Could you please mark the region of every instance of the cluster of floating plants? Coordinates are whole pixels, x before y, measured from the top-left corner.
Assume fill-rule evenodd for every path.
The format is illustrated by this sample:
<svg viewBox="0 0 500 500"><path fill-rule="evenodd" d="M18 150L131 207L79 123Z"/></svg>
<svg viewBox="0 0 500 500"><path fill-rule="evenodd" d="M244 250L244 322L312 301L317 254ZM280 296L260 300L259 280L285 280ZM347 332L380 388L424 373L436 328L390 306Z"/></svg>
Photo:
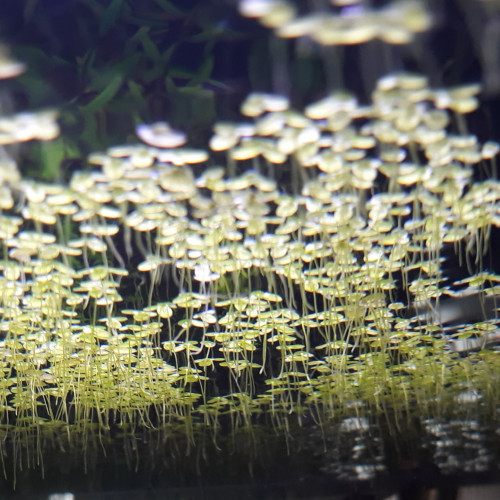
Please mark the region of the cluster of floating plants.
<svg viewBox="0 0 500 500"><path fill-rule="evenodd" d="M339 415L382 410L430 412L454 403L482 406L494 413L500 396L498 385L490 382L500 375L499 350L486 348L498 337L495 317L461 325L445 335L439 316L429 313L445 298L474 288L484 302L498 295L500 278L483 264L491 228L500 226L500 185L496 179L497 142L482 143L467 131L466 114L478 108L478 85L433 90L424 76L400 72L380 79L367 106L348 93L333 93L298 112L284 96L253 93L241 104L245 123L217 123L209 146L213 153L187 148L185 135L163 123L139 126L136 133L145 144L119 146L88 157L93 171L76 172L67 186L21 179L11 160L0 163L0 271L0 365L3 372L0 394L0 418L5 428L36 428L51 425L109 428L112 424L153 427L198 421L216 430L223 419L236 427L266 420L286 429L290 419L324 422ZM48 112L0 119L0 144L58 135L54 113ZM443 260L454 254L470 272L456 284L443 273ZM23 69L14 63L2 62L2 77ZM225 158L226 166L214 166L213 157ZM473 339L473 350L461 347L466 339Z"/></svg>
<svg viewBox="0 0 500 500"><path fill-rule="evenodd" d="M395 1L378 10L366 8L359 0L331 0L332 11L323 11L298 17L296 6L292 2L285 0L240 0L239 7L241 14L247 17L257 18L262 25L274 29L277 36L283 38L295 38L307 36L321 45L346 45L363 43L376 39L392 44L405 44L411 42L415 34L428 30L431 23L431 17L420 0Z"/></svg>

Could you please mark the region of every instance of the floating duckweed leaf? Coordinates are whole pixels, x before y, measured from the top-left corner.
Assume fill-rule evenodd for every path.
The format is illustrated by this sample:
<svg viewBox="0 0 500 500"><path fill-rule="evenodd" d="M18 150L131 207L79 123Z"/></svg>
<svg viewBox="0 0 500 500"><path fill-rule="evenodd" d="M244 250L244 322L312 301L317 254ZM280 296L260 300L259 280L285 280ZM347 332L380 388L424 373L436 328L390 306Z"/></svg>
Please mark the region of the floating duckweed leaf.
<svg viewBox="0 0 500 500"><path fill-rule="evenodd" d="M262 300L268 302L282 302L283 300L281 296L277 294L272 293L263 291L255 291L251 293L250 299L251 301L258 300L258 301Z"/></svg>
<svg viewBox="0 0 500 500"><path fill-rule="evenodd" d="M190 196L194 194L196 189L195 187L193 174L188 168L172 168L163 172L160 177L160 184L163 189L175 193L181 193Z"/></svg>
<svg viewBox="0 0 500 500"><path fill-rule="evenodd" d="M114 224L80 224L80 232L83 234L92 234L96 236L111 236L117 234L119 230L119 226Z"/></svg>
<svg viewBox="0 0 500 500"><path fill-rule="evenodd" d="M397 73L389 74L379 79L377 83L377 89L387 91L396 89L411 90L420 90L428 87L428 78L422 75L408 72L399 72Z"/></svg>
<svg viewBox="0 0 500 500"><path fill-rule="evenodd" d="M481 153L483 159L491 159L497 155L499 155L498 154L500 150L500 144L496 142L492 141L488 141L483 145Z"/></svg>
<svg viewBox="0 0 500 500"><path fill-rule="evenodd" d="M101 240L95 237L90 237L92 238L87 238L86 240L82 240L85 246L86 246L91 250L94 252L98 253L102 253L107 251L107 245Z"/></svg>
<svg viewBox="0 0 500 500"><path fill-rule="evenodd" d="M247 116L256 117L267 111L272 112L277 112L286 111L289 106L289 102L286 97L278 95L261 93L251 93L241 105L241 113Z"/></svg>
<svg viewBox="0 0 500 500"><path fill-rule="evenodd" d="M337 154L332 151L325 151L319 155L318 160L318 168L324 172L328 173L332 173L340 171L343 168L344 164L342 156Z"/></svg>
<svg viewBox="0 0 500 500"><path fill-rule="evenodd" d="M232 159L240 161L251 159L256 157L262 152L258 144L254 142L247 141L247 142L242 143L242 145L238 147L233 149L230 154ZM239 189L244 189L248 186L246 185Z"/></svg>
<svg viewBox="0 0 500 500"><path fill-rule="evenodd" d="M428 128L432 130L438 130L446 128L448 126L449 120L448 114L442 110L429 110L422 117L423 121Z"/></svg>
<svg viewBox="0 0 500 500"><path fill-rule="evenodd" d="M310 358L314 356L311 353L303 351L298 351L291 354L288 354L285 358L285 362L289 363L296 362L306 362Z"/></svg>
<svg viewBox="0 0 500 500"><path fill-rule="evenodd" d="M143 311L135 311L133 314L133 318L135 322L142 323L148 321L154 314L155 313Z"/></svg>
<svg viewBox="0 0 500 500"><path fill-rule="evenodd" d="M181 293L173 300L173 304L178 307L185 308L191 308L196 309L200 307L209 300L208 298L199 294L185 293Z"/></svg>
<svg viewBox="0 0 500 500"><path fill-rule="evenodd" d="M374 135L377 139L383 143L398 144L401 138L401 132L394 127L391 123L385 121L381 121L376 123L374 129Z"/></svg>
<svg viewBox="0 0 500 500"><path fill-rule="evenodd" d="M196 180L196 186L202 188L206 188L210 189L223 179L225 171L222 167L212 167L205 170Z"/></svg>
<svg viewBox="0 0 500 500"><path fill-rule="evenodd" d="M378 31L376 25L365 24L363 23L350 22L346 19L331 17L330 18L322 19L320 23L316 26L316 30L311 34L312 38L323 45L347 45L363 43L371 40L376 37Z"/></svg>
<svg viewBox="0 0 500 500"><path fill-rule="evenodd" d="M282 130L285 124L285 117L283 113L278 113L274 112L266 115L258 120L256 124L255 131L258 135L273 135Z"/></svg>
<svg viewBox="0 0 500 500"><path fill-rule="evenodd" d="M350 162L356 162L365 158L366 156L366 152L362 150L358 149L349 149L343 153L343 159Z"/></svg>
<svg viewBox="0 0 500 500"><path fill-rule="evenodd" d="M353 95L346 93L333 93L332 95L306 107L305 112L304 112L307 117L315 120L328 118L333 115L340 112L348 113L353 111L357 106L357 100Z"/></svg>
<svg viewBox="0 0 500 500"><path fill-rule="evenodd" d="M187 245L185 242L181 242L175 241L170 247L168 251L170 257L174 259L180 259L186 255L187 249Z"/></svg>
<svg viewBox="0 0 500 500"><path fill-rule="evenodd" d="M52 195L47 196L46 200L48 204L52 206L56 206L67 205L73 202L76 198L75 194L74 194L69 191L65 191L60 193Z"/></svg>
<svg viewBox="0 0 500 500"><path fill-rule="evenodd" d="M19 231L19 228L22 224L22 219L18 217L12 216L0 215L0 239L4 240L11 238Z"/></svg>
<svg viewBox="0 0 500 500"><path fill-rule="evenodd" d="M133 167L138 168L147 168L153 165L155 158L152 150L147 149L138 149L133 151L130 157L130 163Z"/></svg>
<svg viewBox="0 0 500 500"><path fill-rule="evenodd" d="M145 272L150 271L154 271L159 268L163 263L164 265L164 259L160 257L151 255L147 256L146 261L144 261L138 264L137 269L140 271Z"/></svg>
<svg viewBox="0 0 500 500"><path fill-rule="evenodd" d="M216 134L210 139L209 146L211 150L216 151L222 151L230 149L235 146L238 142L238 136L231 134L224 135L220 134L218 135Z"/></svg>
<svg viewBox="0 0 500 500"><path fill-rule="evenodd" d="M194 270L194 274L193 278L197 281L203 282L203 283L215 281L220 278L220 274L212 272L208 263L202 263L195 266Z"/></svg>
<svg viewBox="0 0 500 500"><path fill-rule="evenodd" d="M282 152L276 149L275 144L265 143L261 143L259 148L260 152L265 159L271 163L278 164L282 164L287 160L287 156Z"/></svg>
<svg viewBox="0 0 500 500"><path fill-rule="evenodd" d="M174 148L185 144L186 140L186 135L182 132L174 130L165 122L158 122L150 125L144 124L136 126L136 133L142 141L151 146L162 148Z"/></svg>
<svg viewBox="0 0 500 500"><path fill-rule="evenodd" d="M414 35L404 27L394 26L386 26L384 30L379 32L379 36L381 40L387 43L400 45L401 44L406 44L412 41Z"/></svg>
<svg viewBox="0 0 500 500"><path fill-rule="evenodd" d="M156 307L157 312L159 317L163 319L168 319L172 317L173 315L173 311L172 307L168 304L164 303L165 304L158 304Z"/></svg>
<svg viewBox="0 0 500 500"><path fill-rule="evenodd" d="M262 219L253 218L248 221L246 229L247 229L247 233L250 235L260 235L265 233L266 231L266 220Z"/></svg>
<svg viewBox="0 0 500 500"><path fill-rule="evenodd" d="M243 16L250 17L260 18L264 25L270 27L277 27L294 17L294 9L291 4L284 0L242 0L239 4L239 11Z"/></svg>
<svg viewBox="0 0 500 500"><path fill-rule="evenodd" d="M365 160L357 162L353 165L352 170L353 174L359 179L368 182L370 187L377 175L378 171L377 172L378 162L371 160Z"/></svg>
<svg viewBox="0 0 500 500"><path fill-rule="evenodd" d="M11 193L10 189L6 186L0 186L0 209L5 210L9 210L13 208L14 204L14 200Z"/></svg>
<svg viewBox="0 0 500 500"><path fill-rule="evenodd" d="M29 219L33 220L42 224L51 225L55 225L57 221L57 218L53 210L44 204L36 204L32 203L27 207L23 207L22 214L25 219Z"/></svg>
<svg viewBox="0 0 500 500"><path fill-rule="evenodd" d="M429 175L429 171L422 167L416 165L410 164L401 164L399 170L398 183L404 186L412 185L422 181Z"/></svg>
<svg viewBox="0 0 500 500"><path fill-rule="evenodd" d="M58 246L54 245L49 245L45 246L40 249L38 254L41 259L49 260L53 260L57 258L60 254L61 250Z"/></svg>
<svg viewBox="0 0 500 500"><path fill-rule="evenodd" d="M36 113L22 113L9 117L0 117L0 144L9 144L27 141L34 139L43 140L51 140L56 138L59 134L59 128L56 121L57 117L57 113L53 111L41 111Z"/></svg>
<svg viewBox="0 0 500 500"><path fill-rule="evenodd" d="M98 211L97 213L101 216L105 218L113 219L117 219L121 217L122 216L122 212L118 209L110 206L102 206Z"/></svg>
<svg viewBox="0 0 500 500"><path fill-rule="evenodd" d="M434 92L434 98L435 106L440 109L448 108L460 113L467 113L475 110L478 106L478 101L475 96L479 93L481 87L477 84L472 84L468 85L465 85L445 90L439 90Z"/></svg>
<svg viewBox="0 0 500 500"><path fill-rule="evenodd" d="M19 240L22 242L28 242L39 247L43 245L48 245L52 244L56 242L56 236L52 234L28 231L21 231L18 235Z"/></svg>
<svg viewBox="0 0 500 500"><path fill-rule="evenodd" d="M275 234L280 235L285 235L293 233L299 230L301 226L300 220L296 219L292 219L282 224L276 229ZM276 247L271 251L275 252L273 255L276 259L280 257L276 252L278 252L282 251L281 257L285 257L284 256L288 253L288 248L284 247Z"/></svg>
<svg viewBox="0 0 500 500"><path fill-rule="evenodd" d="M218 358L205 358L201 359L196 359L195 362L197 365L205 368L206 367L213 367L214 365L214 361L218 360L216 359Z"/></svg>
<svg viewBox="0 0 500 500"><path fill-rule="evenodd" d="M158 227L161 223L161 221L159 220L144 220L135 226L134 229L137 231L144 232L148 232L152 231Z"/></svg>
<svg viewBox="0 0 500 500"><path fill-rule="evenodd" d="M107 329L103 327L93 326L87 326L82 328L82 332L83 336L87 334L89 339L107 340L111 335L111 334Z"/></svg>
<svg viewBox="0 0 500 500"><path fill-rule="evenodd" d="M254 126L250 124L236 124L225 122L215 124L214 130L215 134L211 139L209 145L211 150L220 151L230 149L236 145L240 138L254 136Z"/></svg>
<svg viewBox="0 0 500 500"><path fill-rule="evenodd" d="M180 342L168 341L164 341L166 342L162 342L163 348L168 351L171 352L181 352L185 350L186 348L185 344Z"/></svg>
<svg viewBox="0 0 500 500"><path fill-rule="evenodd" d="M190 149L184 148L177 151L177 153L184 165L185 164L192 164L201 163L207 161L209 157L208 153L204 150Z"/></svg>
<svg viewBox="0 0 500 500"><path fill-rule="evenodd" d="M362 305L366 305L370 307L381 307L385 306L386 302L386 298L385 294L380 292L375 292L377 293L372 293L366 296L361 299L361 303Z"/></svg>
<svg viewBox="0 0 500 500"><path fill-rule="evenodd" d="M136 211L132 211L125 219L125 224L130 227L135 227L144 221L144 216L140 213Z"/></svg>
<svg viewBox="0 0 500 500"><path fill-rule="evenodd" d="M20 62L18 62L10 58L4 46L0 46L0 79L5 79L15 77L23 73L26 69L26 65Z"/></svg>
<svg viewBox="0 0 500 500"><path fill-rule="evenodd" d="M272 23L273 26L280 26L276 33L281 37L292 38L306 36L310 36L322 45L355 44L366 42L378 37L388 43L400 44L410 42L413 38L414 33L427 30L431 23L430 16L420 2L407 1L409 2L395 2L377 10L354 10L354 15L336 15L323 12L319 14L314 14L301 18L295 18L290 14L290 20L281 20L281 24ZM265 15L260 13L262 9L256 9L259 14L248 15L243 11L244 15L261 18L261 24L268 25L263 21ZM266 2L258 1L253 2L260 5L270 5ZM248 0L242 3L246 6ZM341 5L345 4L337 2Z"/></svg>
<svg viewBox="0 0 500 500"><path fill-rule="evenodd" d="M47 195L45 187L41 185L35 184L28 184L24 186L24 191L27 199L31 202L36 203L40 203L44 201Z"/></svg>
<svg viewBox="0 0 500 500"><path fill-rule="evenodd" d="M342 110L334 113L328 116L328 128L333 132L337 132L344 129L350 125L352 119L348 112Z"/></svg>

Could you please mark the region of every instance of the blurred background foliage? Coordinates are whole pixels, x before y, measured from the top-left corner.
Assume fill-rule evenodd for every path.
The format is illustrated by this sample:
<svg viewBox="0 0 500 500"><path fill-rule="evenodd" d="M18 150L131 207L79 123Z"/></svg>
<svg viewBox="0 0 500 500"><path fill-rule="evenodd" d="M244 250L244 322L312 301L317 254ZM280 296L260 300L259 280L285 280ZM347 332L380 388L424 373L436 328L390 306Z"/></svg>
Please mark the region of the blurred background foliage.
<svg viewBox="0 0 500 500"><path fill-rule="evenodd" d="M47 143L29 144L21 149L23 174L37 178L54 179L69 177L71 171L82 166L83 160L89 152L130 141L137 141L134 130L136 124L165 120L187 131L193 146L205 144L222 106L227 111L233 109L236 117L240 95L247 94L246 78L238 78L244 72L245 56L250 38L255 36L256 25L250 30L239 27L254 23L239 16L234 2L219 0L192 1L144 0L27 0L12 3L0 17L0 38L11 48L13 56L27 64L28 70L16 79L5 81L4 90L13 100L12 107L17 110L28 110L51 107L59 110L62 133L58 139Z"/></svg>
<svg viewBox="0 0 500 500"><path fill-rule="evenodd" d="M213 123L219 120L240 120L239 104L250 91L272 91L287 94L298 109L334 89L349 89L366 102L376 79L389 72L403 69L421 72L429 76L432 85L445 86L490 79L488 103L471 120L480 124L482 140L500 138L493 119L498 102L500 84L494 84L498 68L483 55L485 26L500 26L499 8L484 0L428 0L436 22L432 31L418 36L410 46L390 46L379 41L345 47L319 47L307 39L289 41L273 38L271 30L262 27L254 20L240 17L235 0L17 0L0 14L0 40L11 48L14 57L27 64L27 71L18 78L2 81L0 91L9 97L11 110L22 111L51 107L59 111L62 134L52 142L32 142L20 146L17 154L23 175L44 180L68 180L74 170L85 168L85 158L91 152L127 142L137 142L134 130L136 124L164 120L188 133L190 147L206 147ZM331 7L329 0L296 0L299 13ZM370 4L378 8L389 1L373 0ZM496 39L495 30L489 30L488 40Z"/></svg>

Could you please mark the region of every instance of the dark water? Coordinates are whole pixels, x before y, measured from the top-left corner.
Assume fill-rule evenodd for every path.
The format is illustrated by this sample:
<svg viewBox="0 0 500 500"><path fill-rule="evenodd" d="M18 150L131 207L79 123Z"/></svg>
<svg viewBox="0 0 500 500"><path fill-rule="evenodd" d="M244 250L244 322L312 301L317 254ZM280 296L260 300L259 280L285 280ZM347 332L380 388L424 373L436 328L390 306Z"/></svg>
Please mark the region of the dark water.
<svg viewBox="0 0 500 500"><path fill-rule="evenodd" d="M456 498L460 488L480 484L486 485L500 482L498 459L500 451L500 436L497 419L486 418L476 405L463 401L462 410L438 416L395 415L389 410L376 417L348 417L320 425L307 421L301 426L290 424L287 430L258 425L227 433L222 429L215 435L205 426L194 426L188 439L185 428L177 426L155 431L138 428L131 432L120 430L80 433L71 431L71 441L63 428L59 432L20 434L15 454L9 443L4 443L4 452L17 457L17 472L12 471L13 463L5 463L9 481L1 481L2 497L45 498L49 493L71 491L78 498L153 498L339 498L385 498L398 494L400 498L426 498L425 491L438 490L441 498ZM16 491L12 491L14 476Z"/></svg>

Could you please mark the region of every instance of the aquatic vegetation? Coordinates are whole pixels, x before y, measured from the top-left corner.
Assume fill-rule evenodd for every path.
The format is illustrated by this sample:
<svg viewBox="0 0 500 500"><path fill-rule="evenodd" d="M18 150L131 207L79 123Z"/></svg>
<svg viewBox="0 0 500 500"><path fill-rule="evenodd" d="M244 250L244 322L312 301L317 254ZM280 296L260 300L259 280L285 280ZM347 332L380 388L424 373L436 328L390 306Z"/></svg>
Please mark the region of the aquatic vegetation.
<svg viewBox="0 0 500 500"><path fill-rule="evenodd" d="M368 105L346 92L333 92L299 112L284 96L254 92L240 105L245 123L217 122L207 151L189 148L185 134L162 122L136 127L140 143L114 147L89 156L92 171L75 172L67 186L22 179L9 162L0 163L0 272L0 365L3 371L0 420L11 429L65 428L91 430L181 427L189 434L194 425L206 426L215 436L227 421L232 431L269 421L283 431L309 420L321 424L340 418L347 432L365 421L358 414L398 413L441 414L451 405L478 406L495 415L500 395L490 381L500 375L496 300L500 278L484 261L492 228L500 227L500 184L496 178L496 160L500 146L492 141L483 144L467 130L467 114L478 108L479 85L434 89L425 76L401 71L380 78ZM359 43L377 36L390 43L406 43L429 23L423 12L420 25L407 25L404 33L386 30L393 14L410 15L390 5L379 12L350 17L337 36L322 43ZM48 140L59 134L54 112L4 116L0 121L0 144L36 139ZM263 19L284 37L307 34L285 2L242 2L242 13ZM478 306L491 312L450 326L455 319L444 315L446 300L468 297L473 289ZM467 277L447 277L446 260L459 259ZM354 24L377 23L378 29L358 36ZM226 154L226 166L213 166L211 154ZM5 62L7 77L21 68ZM405 2L405 9L419 9L419 2Z"/></svg>
<svg viewBox="0 0 500 500"><path fill-rule="evenodd" d="M378 38L387 43L394 44L404 44L412 41L414 34L428 30L431 24L431 18L422 2L413 0L395 1L384 7L377 10L369 8L358 2L331 1L332 10L319 12L301 17L297 16L294 4L286 0L241 0L239 4L240 13L244 16L258 19L261 24L267 27L275 29L275 33L278 37L293 38L308 36L322 45L346 45L363 43ZM334 11L333 7L340 9L338 13Z"/></svg>
<svg viewBox="0 0 500 500"><path fill-rule="evenodd" d="M185 136L160 124L138 129L138 137L169 149L141 145L117 147L89 157L98 170L75 173L68 187L17 180L2 185L12 202L3 207L2 222L2 359L6 376L3 419L14 422L29 417L35 423L42 413L71 423L95 418L106 427L112 420L160 424L195 413L217 426L216 416L226 412L248 423L255 412L269 414L279 422L305 410L325 418L353 400L377 407L385 398L404 405L434 401L458 374L453 371L458 359L441 333L440 318L409 317L408 308L439 301L453 290L453 284L444 285L440 258L449 246L480 264L490 226L498 224L500 187L495 179L473 183L473 165L494 162L489 145L481 146L473 136L449 133L450 115L468 112L478 87L444 90L430 89L424 76L397 73L380 80L370 106L359 106L354 96L337 93L307 107L303 114L288 109L287 100L278 96L252 94L241 107L254 121L243 129L236 124L217 124L211 144L216 150L226 149L236 175L228 178L222 168L203 168L209 154L181 147ZM132 271L145 283L145 302L132 310L124 300L122 283ZM457 285L476 285L484 298L498 293L499 276L483 271ZM481 339L496 331L494 318L456 328L458 342L470 337ZM291 186L265 175L274 170L276 179L291 170ZM126 261L143 253L135 271ZM19 117L3 119L15 129ZM486 363L470 369L480 373Z"/></svg>

